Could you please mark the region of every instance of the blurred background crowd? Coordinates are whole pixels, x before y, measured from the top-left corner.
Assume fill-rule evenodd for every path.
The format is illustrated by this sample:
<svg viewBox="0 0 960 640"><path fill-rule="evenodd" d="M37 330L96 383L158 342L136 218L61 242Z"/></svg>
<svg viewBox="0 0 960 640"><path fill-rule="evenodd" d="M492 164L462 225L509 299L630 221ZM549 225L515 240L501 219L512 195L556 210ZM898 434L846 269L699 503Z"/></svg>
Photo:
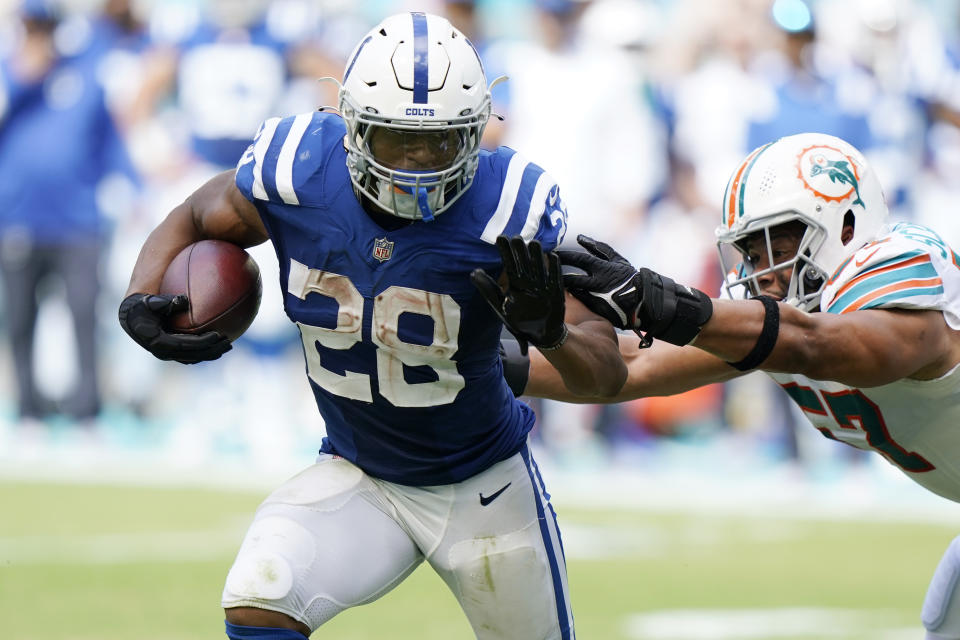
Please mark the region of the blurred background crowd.
<svg viewBox="0 0 960 640"><path fill-rule="evenodd" d="M718 296L721 277L713 233L728 175L748 150L783 135L815 130L841 136L863 150L878 171L894 218L929 224L960 248L960 110L960 5L952 0L431 0L421 2L326 0L0 0L0 330L0 463L39 458L52 449L145 449L185 465L229 456L266 467L310 460L324 431L304 375L299 337L282 313L275 258L267 245L251 250L264 275L264 300L256 323L222 360L190 367L156 361L121 332L115 315L144 236L168 211L213 174L234 166L262 120L336 104L336 85L317 78L341 77L347 55L368 28L390 13L413 9L445 14L478 47L490 81L503 74L510 78L493 89L496 114L485 134L485 146L508 145L542 166L559 182L571 216L567 243L582 232L611 243L630 259ZM661 464L678 444L701 445L757 462L813 469L825 459L847 468L864 463L856 451L821 439L763 374L754 375L670 398L652 398L606 407L531 401L539 414L535 440L562 465L585 467Z"/></svg>

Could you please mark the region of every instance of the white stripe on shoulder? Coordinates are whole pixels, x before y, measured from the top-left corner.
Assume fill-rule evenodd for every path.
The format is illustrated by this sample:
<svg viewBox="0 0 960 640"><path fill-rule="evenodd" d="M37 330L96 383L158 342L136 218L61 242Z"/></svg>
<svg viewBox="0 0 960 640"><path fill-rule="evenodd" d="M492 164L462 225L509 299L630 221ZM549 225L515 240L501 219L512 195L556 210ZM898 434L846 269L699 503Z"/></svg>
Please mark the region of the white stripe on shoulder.
<svg viewBox="0 0 960 640"><path fill-rule="evenodd" d="M276 188L283 201L287 204L299 205L299 200L296 194L293 183L293 167L297 149L312 118L313 113L304 113L296 116L281 149L277 162L276 171Z"/></svg>
<svg viewBox="0 0 960 640"><path fill-rule="evenodd" d="M269 199L263 184L262 176L263 164L267 149L268 149L281 119L276 117L266 120L263 124L262 130L254 146L253 184L252 189L253 196L258 199L265 200Z"/></svg>
<svg viewBox="0 0 960 640"><path fill-rule="evenodd" d="M525 223L521 231L521 235L525 241L529 242L533 239L539 227L541 219L546 209L546 200L549 192L557 184L545 171L539 177L536 183Z"/></svg>
<svg viewBox="0 0 960 640"><path fill-rule="evenodd" d="M518 153L514 153L509 162L506 175L503 184L497 208L485 227L480 239L490 244L494 244L497 236L501 234L508 224L515 204L524 171L530 163Z"/></svg>

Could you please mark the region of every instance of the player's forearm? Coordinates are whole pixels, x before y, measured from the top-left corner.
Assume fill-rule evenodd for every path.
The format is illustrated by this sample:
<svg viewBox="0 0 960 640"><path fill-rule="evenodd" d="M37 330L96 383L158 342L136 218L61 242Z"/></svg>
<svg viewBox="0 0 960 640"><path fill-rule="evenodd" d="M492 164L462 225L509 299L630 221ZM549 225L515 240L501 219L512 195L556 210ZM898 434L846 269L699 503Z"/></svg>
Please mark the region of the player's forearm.
<svg viewBox="0 0 960 640"><path fill-rule="evenodd" d="M616 394L623 385L627 374L625 364L620 356L615 335L610 327L604 322L591 322L584 325L568 326L569 333L566 341L561 348L553 350L545 350L540 353L560 375L564 389L574 398L609 398Z"/></svg>
<svg viewBox="0 0 960 640"><path fill-rule="evenodd" d="M216 175L187 198L185 202L174 208L149 236L141 251L134 269L128 293L155 293L166 268L177 254L187 245L205 239L221 239L245 248L264 242L268 235L254 206L245 199L234 184L234 170L228 170Z"/></svg>
<svg viewBox="0 0 960 640"><path fill-rule="evenodd" d="M194 223L189 200L174 209L150 234L142 247L132 273L126 296L135 293L157 293L165 270L179 252L189 244L203 239L203 235Z"/></svg>
<svg viewBox="0 0 960 640"><path fill-rule="evenodd" d="M522 395L579 404L598 404L616 402L615 396L608 396L591 395L581 390L579 394L570 390L568 382L560 372L543 353L532 347L530 348L529 378L523 391Z"/></svg>
<svg viewBox="0 0 960 640"><path fill-rule="evenodd" d="M575 403L589 403L593 399L577 396L568 389L559 371L536 349L531 347L529 352L530 356L529 369L529 378L523 391L522 395Z"/></svg>
<svg viewBox="0 0 960 640"><path fill-rule="evenodd" d="M816 380L830 380L857 387L876 387L904 378L929 379L945 373L955 362L947 354L950 348L949 331L940 313L936 311L891 310L873 309L838 315L824 312L806 313L782 302L779 306L780 315L775 344L769 354L757 368L767 371L800 374ZM694 343L699 348L726 360L741 358L756 344L763 327L763 311L759 303L739 301L716 301L715 314Z"/></svg>
<svg viewBox="0 0 960 640"><path fill-rule="evenodd" d="M765 309L761 301L750 301L714 299L712 316L708 322L704 325L692 344L698 348L728 362L738 362L750 353L756 344L764 325ZM779 311L784 311L787 305L779 305Z"/></svg>
<svg viewBox="0 0 960 640"><path fill-rule="evenodd" d="M620 350L628 369L627 381L612 401L618 402L647 397L676 395L711 383L722 382L742 374L722 360L706 352L691 346L681 347L655 339L650 347L640 349L640 341L634 334L620 334Z"/></svg>
<svg viewBox="0 0 960 640"><path fill-rule="evenodd" d="M750 367L773 372L796 373L823 380L824 368L832 373L861 367L856 363L862 350L857 347L860 336L855 332L838 331L830 326L837 317L827 313L807 313L785 303L776 303L775 318L768 315L762 302L758 300L714 300L714 313L692 345L727 362L739 362L751 355Z"/></svg>
<svg viewBox="0 0 960 640"><path fill-rule="evenodd" d="M566 385L560 373L542 353L531 348L529 376L523 395L576 403L593 403L602 404L622 402L646 397L675 395L708 384L729 380L742 374L723 361L701 350L691 347L680 347L656 340L651 347L641 349L637 338L632 334L618 334L619 350L627 368L627 378L613 396L586 396L573 393Z"/></svg>

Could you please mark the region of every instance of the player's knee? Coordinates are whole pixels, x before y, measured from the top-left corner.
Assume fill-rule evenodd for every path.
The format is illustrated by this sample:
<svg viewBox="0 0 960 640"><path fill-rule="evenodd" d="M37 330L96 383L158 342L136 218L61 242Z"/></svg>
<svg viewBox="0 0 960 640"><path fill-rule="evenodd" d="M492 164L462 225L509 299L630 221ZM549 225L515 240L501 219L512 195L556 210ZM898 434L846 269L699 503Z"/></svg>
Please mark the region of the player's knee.
<svg viewBox="0 0 960 640"><path fill-rule="evenodd" d="M928 633L928 638L939 640L960 640L960 590L957 585L960 580L960 536L951 542L939 563L927 591L922 610L922 622Z"/></svg>
<svg viewBox="0 0 960 640"><path fill-rule="evenodd" d="M223 594L223 605L225 609L251 607L267 611L272 614L293 618L302 613L304 606L295 584L295 577L313 563L315 554L314 538L304 526L290 518L280 515L266 515L258 518L250 527L235 561L228 574ZM254 612L234 615L261 615Z"/></svg>
<svg viewBox="0 0 960 640"><path fill-rule="evenodd" d="M287 597L293 587L295 569L313 563L313 538L305 527L291 519L281 516L267 516L256 520L250 528L227 578L227 590L246 598L269 600L281 600Z"/></svg>

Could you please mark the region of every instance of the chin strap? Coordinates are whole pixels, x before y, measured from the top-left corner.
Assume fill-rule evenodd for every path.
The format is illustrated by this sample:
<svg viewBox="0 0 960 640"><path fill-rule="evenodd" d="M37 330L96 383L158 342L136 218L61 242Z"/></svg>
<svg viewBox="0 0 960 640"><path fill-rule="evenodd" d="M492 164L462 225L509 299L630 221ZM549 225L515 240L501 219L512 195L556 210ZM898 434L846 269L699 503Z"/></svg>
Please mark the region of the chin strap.
<svg viewBox="0 0 960 640"><path fill-rule="evenodd" d="M422 217L425 222L430 222L434 220L434 215L430 208L428 201L428 190L424 187L419 187L417 190L417 199L418 207Z"/></svg>

